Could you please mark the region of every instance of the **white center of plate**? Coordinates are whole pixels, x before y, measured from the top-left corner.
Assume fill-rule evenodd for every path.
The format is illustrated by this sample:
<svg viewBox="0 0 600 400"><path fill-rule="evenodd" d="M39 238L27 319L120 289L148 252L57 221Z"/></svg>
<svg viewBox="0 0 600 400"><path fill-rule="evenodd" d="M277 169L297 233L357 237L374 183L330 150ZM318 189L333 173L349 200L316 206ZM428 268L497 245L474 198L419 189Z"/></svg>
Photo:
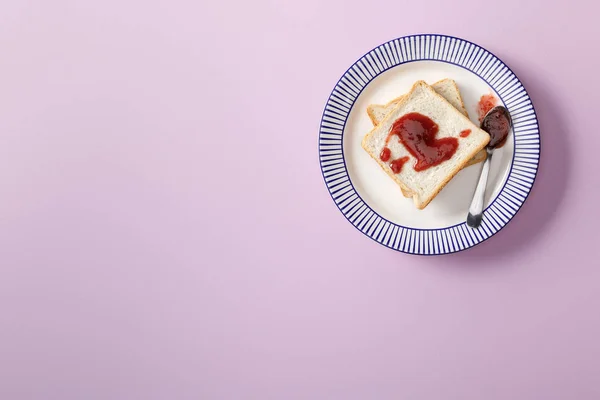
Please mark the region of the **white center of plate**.
<svg viewBox="0 0 600 400"><path fill-rule="evenodd" d="M357 192L374 211L391 222L407 227L424 229L443 228L464 222L479 175L482 163L468 167L459 172L424 210L417 210L411 198L405 198L396 184L364 150L361 146L362 139L373 127L366 111L368 104L384 104L397 97L408 92L416 80L424 80L430 84L445 78L456 80L471 120L478 126L477 105L481 95L492 93L498 98L489 85L474 73L455 65L436 61L416 61L394 67L375 78L358 97L349 115L344 131L343 147L346 164L350 178ZM495 151L492 161L486 195L486 208L500 192L509 173L514 151L514 141L512 131L505 146Z"/></svg>

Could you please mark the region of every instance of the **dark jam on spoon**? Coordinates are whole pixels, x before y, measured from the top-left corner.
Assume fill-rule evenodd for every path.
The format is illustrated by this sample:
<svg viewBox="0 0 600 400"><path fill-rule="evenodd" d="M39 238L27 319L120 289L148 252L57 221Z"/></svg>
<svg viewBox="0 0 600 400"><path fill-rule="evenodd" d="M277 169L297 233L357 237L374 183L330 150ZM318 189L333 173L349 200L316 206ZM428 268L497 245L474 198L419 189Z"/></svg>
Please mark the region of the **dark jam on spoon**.
<svg viewBox="0 0 600 400"><path fill-rule="evenodd" d="M413 167L415 171L419 172L441 163L451 158L458 148L458 138L451 137L436 139L439 128L437 124L429 118L419 113L413 112L405 115L394 122L386 139L386 145L380 155L381 160L385 162L384 155L389 159L389 149L387 145L392 136L398 136L399 142L403 144L410 154L414 156L417 160ZM391 163L399 163L398 172L404 163L409 160L407 156L405 161L396 160Z"/></svg>
<svg viewBox="0 0 600 400"><path fill-rule="evenodd" d="M499 107L490 113L484 121L481 128L489 134L491 138L488 147L493 148L500 148L505 144L510 128L510 123L507 116L501 107Z"/></svg>

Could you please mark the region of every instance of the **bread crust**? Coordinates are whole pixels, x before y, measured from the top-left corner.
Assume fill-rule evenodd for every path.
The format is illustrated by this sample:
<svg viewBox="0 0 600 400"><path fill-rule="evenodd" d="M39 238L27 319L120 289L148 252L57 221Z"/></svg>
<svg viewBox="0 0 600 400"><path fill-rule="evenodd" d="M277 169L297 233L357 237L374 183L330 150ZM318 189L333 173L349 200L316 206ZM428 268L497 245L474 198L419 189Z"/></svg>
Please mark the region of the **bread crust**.
<svg viewBox="0 0 600 400"><path fill-rule="evenodd" d="M490 139L489 135L480 145L475 148L463 162L458 164L446 177L438 186L431 196L419 202L418 195L413 193L395 174L391 174L386 168L386 164L379 159L376 154L372 154L367 148L366 144L377 128L375 125L372 130L365 135L361 143L363 148L383 169L397 184L401 188L404 193L409 193L413 200L417 209L424 209L439 193L454 176L463 168L467 165L474 156L486 147ZM421 80L414 83L408 94L404 95L400 100L395 108L401 107L418 87L422 86L432 94L448 104L454 108L444 97L439 94L424 81ZM386 122L392 118L392 113L389 113L380 123ZM462 113L459 112L460 116L469 122L470 124L474 125L472 121Z"/></svg>
<svg viewBox="0 0 600 400"><path fill-rule="evenodd" d="M459 99L461 104L462 111L461 112L468 118L470 118L466 109L462 95L456 83L457 82L452 79L446 78L444 79L439 81L433 84L438 84L447 81L453 86L459 95Z"/></svg>

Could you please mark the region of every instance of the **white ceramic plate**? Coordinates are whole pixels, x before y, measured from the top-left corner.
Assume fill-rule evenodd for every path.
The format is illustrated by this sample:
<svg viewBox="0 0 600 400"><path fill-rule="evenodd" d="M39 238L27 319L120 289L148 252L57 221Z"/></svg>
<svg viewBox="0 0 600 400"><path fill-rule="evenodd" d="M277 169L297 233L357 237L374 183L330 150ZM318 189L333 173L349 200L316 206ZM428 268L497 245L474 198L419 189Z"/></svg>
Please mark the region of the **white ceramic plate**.
<svg viewBox="0 0 600 400"><path fill-rule="evenodd" d="M337 83L329 98L322 117L319 139L320 162L325 182L338 208L357 229L378 242L392 249L412 254L432 255L456 252L473 246L489 238L505 226L516 214L529 194L537 173L540 150L540 140L537 118L531 101L521 82L503 62L486 50L465 40L441 35L415 35L392 40L373 49L351 66ZM373 127L365 109L371 103L383 104L407 92L415 81L422 80L432 83L445 78L455 79L470 117L477 124L477 103L482 95L492 93L510 112L514 126L505 145L494 152L486 195L486 208L480 229L471 229L466 225L465 220L482 164L467 167L456 175L425 210L416 210L412 200L404 197L398 187L361 147L361 140Z"/></svg>

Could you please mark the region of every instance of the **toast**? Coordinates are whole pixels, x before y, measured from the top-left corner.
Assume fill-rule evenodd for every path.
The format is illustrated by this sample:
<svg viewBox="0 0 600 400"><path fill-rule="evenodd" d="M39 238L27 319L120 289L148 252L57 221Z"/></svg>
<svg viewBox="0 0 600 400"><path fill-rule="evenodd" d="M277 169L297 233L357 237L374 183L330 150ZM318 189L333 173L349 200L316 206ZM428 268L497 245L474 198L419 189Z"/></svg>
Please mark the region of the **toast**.
<svg viewBox="0 0 600 400"><path fill-rule="evenodd" d="M431 86L436 92L442 96L451 104L464 115L468 117L468 114L458 87L454 80L446 78L432 84ZM374 104L367 106L367 112L374 126L378 125L393 108L403 99L405 95L399 97L392 100L384 105ZM485 160L486 156L485 150L483 150L478 153L469 161L465 167L479 163ZM409 194L405 197L411 197Z"/></svg>
<svg viewBox="0 0 600 400"><path fill-rule="evenodd" d="M462 113L424 81L417 81L413 86L408 94L398 101L394 108L363 138L362 146L369 154L400 187L404 191L410 193L417 208L424 209L453 177L480 151L485 148L490 139L489 135L474 124ZM405 117L411 113L417 113L430 119L438 128L435 141L446 138L456 138L450 141L458 144L453 154L448 159L430 167L423 169L420 161L399 141L397 136L392 136L388 143L388 134L398 120ZM390 159L395 160L405 159L409 161L396 173L392 172L391 163L380 160L384 148L388 148ZM460 133L466 130L470 131L467 137L461 137ZM418 166L422 170L418 172L414 169Z"/></svg>
<svg viewBox="0 0 600 400"><path fill-rule="evenodd" d="M447 78L431 84L431 86L437 93L441 95L457 109L466 116L468 117L468 114L464 105L462 97L455 81ZM393 108L403 99L405 95L402 95L390 101L384 105L374 104L367 106L367 112L374 126L378 125Z"/></svg>

